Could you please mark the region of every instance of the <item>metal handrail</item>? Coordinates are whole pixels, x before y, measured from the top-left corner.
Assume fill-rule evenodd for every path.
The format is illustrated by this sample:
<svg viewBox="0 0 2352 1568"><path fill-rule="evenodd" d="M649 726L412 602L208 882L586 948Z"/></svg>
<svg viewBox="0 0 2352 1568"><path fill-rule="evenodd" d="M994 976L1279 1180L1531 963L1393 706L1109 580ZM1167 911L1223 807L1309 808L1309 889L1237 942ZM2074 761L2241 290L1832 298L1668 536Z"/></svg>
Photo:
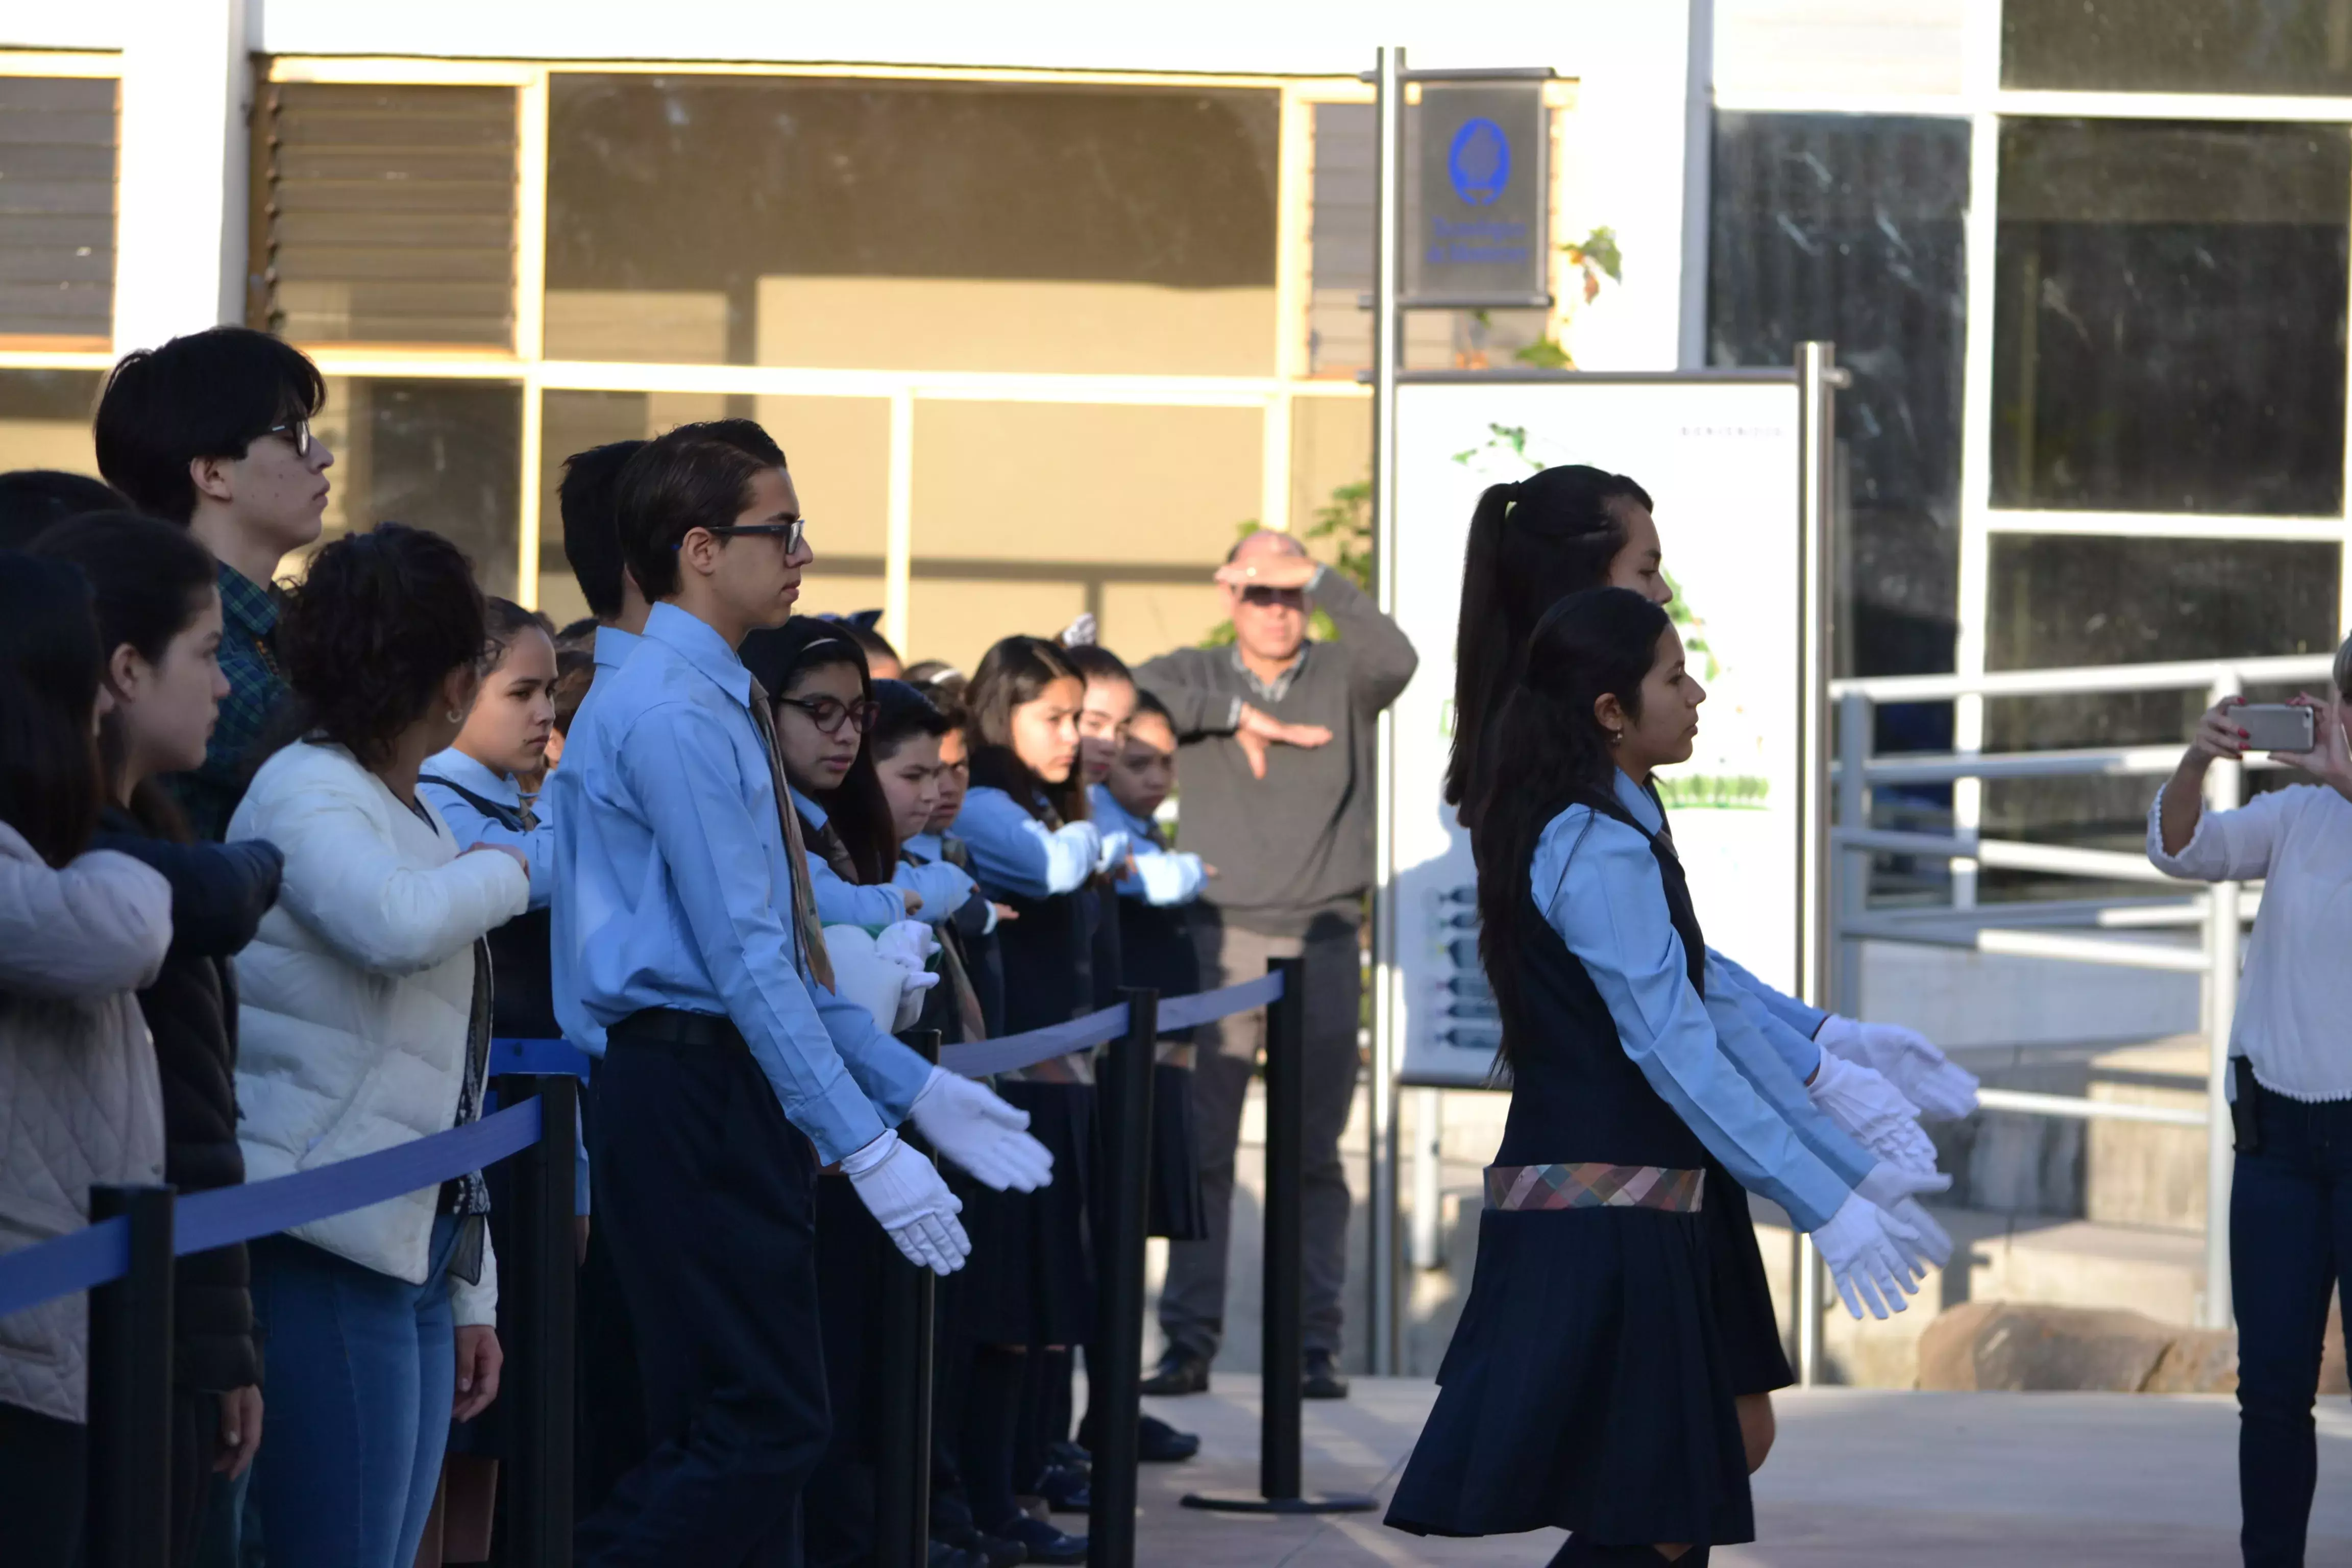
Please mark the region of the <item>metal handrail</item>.
<svg viewBox="0 0 2352 1568"><path fill-rule="evenodd" d="M2258 898L2235 882L2218 882L2180 901L2137 899L2071 900L2063 912L2006 908L1871 910L1866 856L1889 853L2105 881L2174 883L2140 854L1982 837L1971 826L1945 834L1874 828L1869 825L1869 788L2034 778L2163 776L2178 765L2178 747L2125 746L2011 752L1874 756L1873 704L2204 689L2209 703L2251 686L2326 680L2331 657L2311 655L1936 676L1874 677L1830 682L1838 708L1837 756L1830 773L1840 821L1829 836L1832 928L1843 963L1846 1005L1858 1004L1853 956L1859 941L1884 941L2200 975L2210 1049L2204 1110L1998 1089L1981 1091L1986 1110L2203 1128L2208 1135L2206 1287L2200 1316L2210 1327L2230 1324L2227 1223L2231 1167L2228 1120L2221 1115L2244 921ZM2216 763L2205 775L2208 807L2225 811L2241 804L2243 769L2276 765L2264 757ZM2164 928L2202 928L2196 944L2163 939ZM2065 930L2087 923L2102 934Z"/></svg>

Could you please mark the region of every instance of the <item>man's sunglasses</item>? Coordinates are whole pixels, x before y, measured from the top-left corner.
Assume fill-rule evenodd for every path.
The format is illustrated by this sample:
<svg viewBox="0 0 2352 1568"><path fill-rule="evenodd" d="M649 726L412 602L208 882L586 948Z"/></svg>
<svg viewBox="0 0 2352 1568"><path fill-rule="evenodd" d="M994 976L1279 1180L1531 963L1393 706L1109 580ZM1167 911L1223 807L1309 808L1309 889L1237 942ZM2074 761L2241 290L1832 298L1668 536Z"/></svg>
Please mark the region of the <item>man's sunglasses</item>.
<svg viewBox="0 0 2352 1568"><path fill-rule="evenodd" d="M1287 607L1301 607L1304 603L1303 591L1297 589L1283 589L1262 585L1254 585L1242 588L1240 597L1244 604L1260 607L1281 605Z"/></svg>
<svg viewBox="0 0 2352 1568"><path fill-rule="evenodd" d="M786 555L796 552L803 544L807 520L800 519L788 523L767 523L745 525L729 525L707 528L703 531L718 538L742 536L782 538ZM674 546L674 550L683 547L679 545Z"/></svg>
<svg viewBox="0 0 2352 1568"><path fill-rule="evenodd" d="M870 699L848 705L828 696L811 699L776 698L779 706L790 706L801 710L820 731L828 735L838 733L845 722L862 735L867 731L878 717L879 704Z"/></svg>
<svg viewBox="0 0 2352 1568"><path fill-rule="evenodd" d="M263 436L284 436L299 457L307 458L311 441L309 419L302 418L274 426L264 431Z"/></svg>

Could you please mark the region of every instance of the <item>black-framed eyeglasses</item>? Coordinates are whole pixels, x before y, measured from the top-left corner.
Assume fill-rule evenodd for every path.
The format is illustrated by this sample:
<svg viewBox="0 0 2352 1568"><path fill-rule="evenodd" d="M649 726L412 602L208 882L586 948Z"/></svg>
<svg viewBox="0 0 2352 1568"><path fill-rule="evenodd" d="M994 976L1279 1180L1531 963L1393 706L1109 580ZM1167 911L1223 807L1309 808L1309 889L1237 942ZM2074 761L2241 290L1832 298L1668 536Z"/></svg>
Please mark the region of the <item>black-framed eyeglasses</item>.
<svg viewBox="0 0 2352 1568"><path fill-rule="evenodd" d="M807 522L807 519L799 519L788 523L768 523L711 527L704 531L714 536L723 538L740 536L773 537L784 540L785 553L790 554L798 551L803 543Z"/></svg>
<svg viewBox="0 0 2352 1568"><path fill-rule="evenodd" d="M281 436L287 437L299 457L307 457L311 442L310 422L306 417L273 426L263 432L264 437Z"/></svg>
<svg viewBox="0 0 2352 1568"><path fill-rule="evenodd" d="M836 734L846 721L861 735L867 731L878 717L879 704L869 699L847 705L828 695L812 699L777 698L778 706L789 706L801 710L820 731L826 734Z"/></svg>

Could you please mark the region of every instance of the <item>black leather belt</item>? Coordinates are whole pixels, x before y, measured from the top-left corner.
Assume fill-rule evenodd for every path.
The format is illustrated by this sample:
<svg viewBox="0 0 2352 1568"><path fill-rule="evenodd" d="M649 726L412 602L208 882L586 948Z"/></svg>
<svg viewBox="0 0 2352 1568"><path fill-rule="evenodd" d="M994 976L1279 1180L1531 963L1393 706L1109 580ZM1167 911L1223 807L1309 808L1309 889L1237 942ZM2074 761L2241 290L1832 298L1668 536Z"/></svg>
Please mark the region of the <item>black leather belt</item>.
<svg viewBox="0 0 2352 1568"><path fill-rule="evenodd" d="M680 1047L726 1047L744 1045L744 1037L728 1016L665 1008L648 1008L631 1015L608 1029L608 1039Z"/></svg>

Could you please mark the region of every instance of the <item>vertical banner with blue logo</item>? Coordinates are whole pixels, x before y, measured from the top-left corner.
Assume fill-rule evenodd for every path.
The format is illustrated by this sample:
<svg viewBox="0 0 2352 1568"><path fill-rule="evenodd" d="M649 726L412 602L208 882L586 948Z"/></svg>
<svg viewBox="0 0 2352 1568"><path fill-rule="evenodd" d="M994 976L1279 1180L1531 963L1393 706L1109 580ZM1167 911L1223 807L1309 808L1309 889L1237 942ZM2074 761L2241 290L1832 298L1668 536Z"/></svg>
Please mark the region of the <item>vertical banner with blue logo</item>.
<svg viewBox="0 0 2352 1568"><path fill-rule="evenodd" d="M1423 83L1413 128L1419 142L1417 183L1414 221L1402 247L1404 303L1425 298L1525 304L1549 292L1548 247L1549 126L1541 82L1489 82L1471 84Z"/></svg>

